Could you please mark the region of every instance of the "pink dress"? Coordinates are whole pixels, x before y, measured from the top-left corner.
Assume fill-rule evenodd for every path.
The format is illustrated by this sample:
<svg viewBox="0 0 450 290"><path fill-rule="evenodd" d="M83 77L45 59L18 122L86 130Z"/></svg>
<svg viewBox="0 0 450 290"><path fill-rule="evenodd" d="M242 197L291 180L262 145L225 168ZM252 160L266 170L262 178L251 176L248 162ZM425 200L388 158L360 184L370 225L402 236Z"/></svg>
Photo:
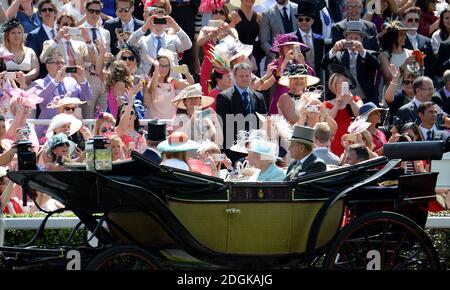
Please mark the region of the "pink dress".
<svg viewBox="0 0 450 290"><path fill-rule="evenodd" d="M107 98L108 111L115 117L117 117L118 110L118 106L117 102L116 97L114 94L114 89L112 86L109 90Z"/></svg>
<svg viewBox="0 0 450 290"><path fill-rule="evenodd" d="M131 134L127 133L120 136L121 139L124 144L125 148L129 148L129 146L130 142L134 142L134 145L132 149L133 149L139 152L139 153L143 153L146 149L146 142L141 134L140 134L134 130Z"/></svg>
<svg viewBox="0 0 450 290"><path fill-rule="evenodd" d="M159 83L156 89L152 94L152 101L150 106L145 114L145 118L154 119L173 119L176 113L176 108L171 102L176 96L175 84L173 80L169 78L169 83Z"/></svg>

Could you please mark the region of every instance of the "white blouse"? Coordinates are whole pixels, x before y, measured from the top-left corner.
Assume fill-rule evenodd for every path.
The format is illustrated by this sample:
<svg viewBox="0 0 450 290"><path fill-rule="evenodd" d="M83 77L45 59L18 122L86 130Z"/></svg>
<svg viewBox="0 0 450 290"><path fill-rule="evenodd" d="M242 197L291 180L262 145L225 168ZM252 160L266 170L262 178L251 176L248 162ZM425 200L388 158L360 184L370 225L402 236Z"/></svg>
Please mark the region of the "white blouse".
<svg viewBox="0 0 450 290"><path fill-rule="evenodd" d="M8 72L9 71L22 71L26 73L32 70L32 59L34 55L37 58L35 51L28 47L25 47L25 54L24 58L21 63L17 64L14 60L6 61L5 64Z"/></svg>

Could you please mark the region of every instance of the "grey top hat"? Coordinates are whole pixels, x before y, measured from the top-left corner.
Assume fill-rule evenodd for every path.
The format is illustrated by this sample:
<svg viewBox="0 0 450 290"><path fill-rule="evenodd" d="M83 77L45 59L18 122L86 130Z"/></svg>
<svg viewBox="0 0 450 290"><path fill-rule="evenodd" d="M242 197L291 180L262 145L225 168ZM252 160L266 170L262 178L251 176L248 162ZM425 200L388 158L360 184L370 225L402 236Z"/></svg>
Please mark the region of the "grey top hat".
<svg viewBox="0 0 450 290"><path fill-rule="evenodd" d="M344 33L344 36L349 33L357 33L361 35L363 38L365 35L364 26L362 22L358 21L348 21L346 25L346 29Z"/></svg>
<svg viewBox="0 0 450 290"><path fill-rule="evenodd" d="M302 126L295 125L294 128L292 136L289 140L289 141L293 141L298 142L305 144L313 145L313 139L315 130L313 128Z"/></svg>

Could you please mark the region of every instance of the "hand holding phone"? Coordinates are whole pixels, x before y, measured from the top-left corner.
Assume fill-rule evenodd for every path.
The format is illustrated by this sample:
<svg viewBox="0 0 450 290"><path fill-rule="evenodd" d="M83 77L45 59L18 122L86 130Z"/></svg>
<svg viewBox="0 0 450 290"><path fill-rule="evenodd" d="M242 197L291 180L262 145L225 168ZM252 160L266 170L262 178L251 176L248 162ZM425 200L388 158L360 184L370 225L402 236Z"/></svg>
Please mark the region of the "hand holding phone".
<svg viewBox="0 0 450 290"><path fill-rule="evenodd" d="M354 45L353 41L346 41L344 45L345 49L350 49L350 50L352 49Z"/></svg>
<svg viewBox="0 0 450 290"><path fill-rule="evenodd" d="M16 79L16 72L6 72L5 77L7 79L12 80Z"/></svg>
<svg viewBox="0 0 450 290"><path fill-rule="evenodd" d="M178 74L179 73L183 74L183 75L187 73L187 68L185 66L181 65L175 65L177 66L173 66L172 70L173 72Z"/></svg>
<svg viewBox="0 0 450 290"><path fill-rule="evenodd" d="M165 18L159 17L158 18L154 18L153 22L155 23L153 24L160 24L162 25L167 24L167 20Z"/></svg>
<svg viewBox="0 0 450 290"><path fill-rule="evenodd" d="M224 160L224 155L222 154L211 154L212 157L215 162L225 161Z"/></svg>
<svg viewBox="0 0 450 290"><path fill-rule="evenodd" d="M348 95L349 93L349 83L347 82L342 82L341 85L341 95Z"/></svg>
<svg viewBox="0 0 450 290"><path fill-rule="evenodd" d="M81 34L80 29L77 27L68 27L68 31L71 37L77 36Z"/></svg>
<svg viewBox="0 0 450 290"><path fill-rule="evenodd" d="M67 66L66 69L66 71L64 72L69 73L76 73L77 71L77 67L75 66Z"/></svg>
<svg viewBox="0 0 450 290"><path fill-rule="evenodd" d="M210 27L220 27L224 22L221 20L211 20L213 19L209 20L208 25Z"/></svg>
<svg viewBox="0 0 450 290"><path fill-rule="evenodd" d="M301 44L296 44L294 45L293 46L293 54L295 59L298 58L299 58L301 52L300 45Z"/></svg>

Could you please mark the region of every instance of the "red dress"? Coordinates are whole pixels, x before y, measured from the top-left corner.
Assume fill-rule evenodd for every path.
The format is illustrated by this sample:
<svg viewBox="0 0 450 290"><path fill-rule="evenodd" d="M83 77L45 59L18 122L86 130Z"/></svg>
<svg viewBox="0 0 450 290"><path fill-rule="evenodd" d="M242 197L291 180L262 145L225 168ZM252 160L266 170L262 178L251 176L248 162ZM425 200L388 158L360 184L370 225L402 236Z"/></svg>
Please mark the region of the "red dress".
<svg viewBox="0 0 450 290"><path fill-rule="evenodd" d="M213 48L213 45L211 41L209 41L204 45L203 46L203 60L201 68L200 81L201 86L203 95L208 95L208 86L207 82L210 78L212 70L212 64L208 57L210 55L209 51Z"/></svg>
<svg viewBox="0 0 450 290"><path fill-rule="evenodd" d="M337 124L337 128L336 133L330 147L331 151L338 156L339 156L344 152L344 148L341 143L341 137L346 134L349 126L352 121L352 117L346 108L343 108L338 111L336 115L335 120ZM331 109L335 106L331 102L325 101L324 103L327 109ZM356 102L362 99L358 96L353 96L353 101Z"/></svg>
<svg viewBox="0 0 450 290"><path fill-rule="evenodd" d="M212 108L215 112L216 110L216 101L217 95L222 91L216 87L217 88L213 88L209 93L208 96L212 97L213 99L214 97L214 102L208 107Z"/></svg>
<svg viewBox="0 0 450 290"><path fill-rule="evenodd" d="M377 129L376 134L377 135L373 135L371 132L373 142L375 146L373 150L375 152L378 150L383 147L383 145L387 143L387 140L383 132Z"/></svg>

